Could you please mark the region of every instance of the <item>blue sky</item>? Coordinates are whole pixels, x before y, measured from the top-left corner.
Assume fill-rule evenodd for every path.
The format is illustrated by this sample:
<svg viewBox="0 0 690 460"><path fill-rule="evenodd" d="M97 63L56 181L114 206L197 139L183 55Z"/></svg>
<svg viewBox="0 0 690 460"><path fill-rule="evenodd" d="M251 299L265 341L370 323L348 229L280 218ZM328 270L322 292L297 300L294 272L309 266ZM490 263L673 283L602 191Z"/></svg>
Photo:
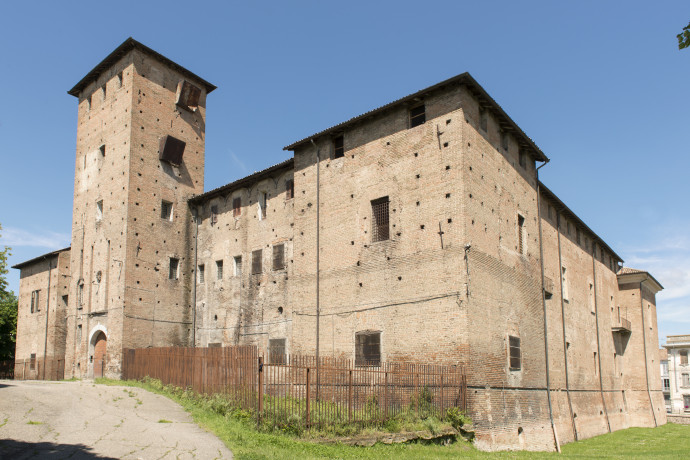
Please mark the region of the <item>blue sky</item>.
<svg viewBox="0 0 690 460"><path fill-rule="evenodd" d="M553 161L541 171L542 180L556 193L632 267L650 270L666 289L658 296L659 335L690 333L690 156L688 138L690 123L690 49L679 52L675 36L690 20L690 5L687 1L469 2L401 1L295 2L119 2L4 2L0 7L1 106L0 115L0 222L3 228L0 244L14 247L11 265L70 244L77 101L65 92L130 35L220 87L208 97L205 183L208 190L288 158L283 146L376 107L468 70ZM12 290L18 291L18 272L8 275Z"/></svg>

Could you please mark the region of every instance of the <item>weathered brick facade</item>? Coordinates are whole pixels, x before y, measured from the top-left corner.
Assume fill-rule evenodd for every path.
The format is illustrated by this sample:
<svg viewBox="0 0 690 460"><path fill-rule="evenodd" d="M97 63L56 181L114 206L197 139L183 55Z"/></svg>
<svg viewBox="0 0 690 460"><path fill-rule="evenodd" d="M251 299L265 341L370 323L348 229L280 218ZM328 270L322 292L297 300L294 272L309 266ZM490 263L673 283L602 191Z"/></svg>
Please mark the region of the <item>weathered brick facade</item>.
<svg viewBox="0 0 690 460"><path fill-rule="evenodd" d="M79 98L78 136L66 347L67 375L92 376L93 339L99 331L107 335L107 375L119 376L122 348L179 345L215 346L255 344L268 353L315 353L318 308L319 354L359 359L358 334L376 337L372 345L382 360L412 360L465 365L468 376L470 413L478 429L478 445L483 448L554 449L555 437L567 442L631 426L651 426L666 422L660 383L654 376L657 337L655 294L662 287L644 272L620 272L621 259L539 180L536 165L549 160L469 74L460 75L286 147L295 154L293 159L203 194L205 99L215 87L135 41L126 42L70 91ZM187 143L179 168L159 159L159 139L170 135ZM198 108L190 111L175 104L184 80L200 88ZM170 258L179 260L179 271L172 275ZM162 199L172 206L172 217L162 208Z"/></svg>

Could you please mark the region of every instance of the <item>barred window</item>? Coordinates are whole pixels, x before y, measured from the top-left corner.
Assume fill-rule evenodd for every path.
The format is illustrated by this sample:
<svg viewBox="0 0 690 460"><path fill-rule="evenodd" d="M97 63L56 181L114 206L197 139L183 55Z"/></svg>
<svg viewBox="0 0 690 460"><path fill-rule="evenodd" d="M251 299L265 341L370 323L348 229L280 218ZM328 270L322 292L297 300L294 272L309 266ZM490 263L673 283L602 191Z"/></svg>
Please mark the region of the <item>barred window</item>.
<svg viewBox="0 0 690 460"><path fill-rule="evenodd" d="M410 128L412 128L424 124L426 120L425 105L421 104L410 109L409 114L410 124Z"/></svg>
<svg viewBox="0 0 690 460"><path fill-rule="evenodd" d="M260 274L262 271L262 249L260 249L252 251L252 274Z"/></svg>
<svg viewBox="0 0 690 460"><path fill-rule="evenodd" d="M170 258L169 261L169 279L173 280L177 280L179 277L179 259L177 258Z"/></svg>
<svg viewBox="0 0 690 460"><path fill-rule="evenodd" d="M521 357L520 338L513 336L509 336L509 364L510 370L521 370Z"/></svg>
<svg viewBox="0 0 690 460"><path fill-rule="evenodd" d="M279 270L285 268L285 262L284 253L285 251L284 244L273 245L273 270Z"/></svg>
<svg viewBox="0 0 690 460"><path fill-rule="evenodd" d="M33 290L31 296L31 313L38 312L39 310L39 304L40 290Z"/></svg>
<svg viewBox="0 0 690 460"><path fill-rule="evenodd" d="M236 217L241 215L241 197L235 197L233 200L233 217Z"/></svg>
<svg viewBox="0 0 690 460"><path fill-rule="evenodd" d="M371 201L372 213L372 242L384 241L389 239L389 199L388 196Z"/></svg>
<svg viewBox="0 0 690 460"><path fill-rule="evenodd" d="M343 136L339 136L334 138L333 142L334 150L334 158L340 158L344 156L344 138Z"/></svg>
<svg viewBox="0 0 690 460"><path fill-rule="evenodd" d="M223 262L222 260L218 260L217 262L216 260L217 276L217 280L222 280L223 278Z"/></svg>
<svg viewBox="0 0 690 460"><path fill-rule="evenodd" d="M198 282L199 284L203 284L205 281L205 266L202 264L198 266Z"/></svg>
<svg viewBox="0 0 690 460"><path fill-rule="evenodd" d="M380 366L381 360L381 351L380 332L365 331L363 332L357 332L355 338L355 366Z"/></svg>
<svg viewBox="0 0 690 460"><path fill-rule="evenodd" d="M269 339L269 364L287 364L286 355L286 339L282 338L283 339Z"/></svg>
<svg viewBox="0 0 690 460"><path fill-rule="evenodd" d="M35 370L36 362L36 354L34 353L33 352L30 356L30 370Z"/></svg>

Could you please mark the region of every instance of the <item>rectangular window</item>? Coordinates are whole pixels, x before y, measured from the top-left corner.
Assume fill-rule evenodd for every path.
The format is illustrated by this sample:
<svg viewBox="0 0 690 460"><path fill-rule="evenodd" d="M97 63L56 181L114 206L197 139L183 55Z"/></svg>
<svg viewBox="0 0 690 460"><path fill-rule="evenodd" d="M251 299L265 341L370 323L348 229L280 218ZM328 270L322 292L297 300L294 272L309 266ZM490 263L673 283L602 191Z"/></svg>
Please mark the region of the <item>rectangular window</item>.
<svg viewBox="0 0 690 460"><path fill-rule="evenodd" d="M262 273L262 249L260 249L252 251L252 274L258 274Z"/></svg>
<svg viewBox="0 0 690 460"><path fill-rule="evenodd" d="M173 205L172 203L168 201L162 200L161 205L161 218L168 221L172 221L173 215Z"/></svg>
<svg viewBox="0 0 690 460"><path fill-rule="evenodd" d="M683 398L684 407L684 411L690 411L690 395L684 395Z"/></svg>
<svg viewBox="0 0 690 460"><path fill-rule="evenodd" d="M668 378L664 378L662 379L663 387L663 391L670 391L670 379Z"/></svg>
<svg viewBox="0 0 690 460"><path fill-rule="evenodd" d="M524 216L518 215L518 251L521 255L525 253L525 232L524 225L525 221Z"/></svg>
<svg viewBox="0 0 690 460"><path fill-rule="evenodd" d="M389 239L389 197L383 197L378 199L371 201L372 213L372 242L384 241Z"/></svg>
<svg viewBox="0 0 690 460"><path fill-rule="evenodd" d="M509 336L509 366L510 370L521 370L521 355L520 338L513 336Z"/></svg>
<svg viewBox="0 0 690 460"><path fill-rule="evenodd" d="M179 278L179 259L177 258L170 258L169 261L169 279L174 280L180 279Z"/></svg>
<svg viewBox="0 0 690 460"><path fill-rule="evenodd" d="M381 353L380 332L365 331L356 333L355 340L355 366L380 366L381 362Z"/></svg>
<svg viewBox="0 0 690 460"><path fill-rule="evenodd" d="M76 340L78 344L81 344L82 334L82 326L80 323L77 327L77 338Z"/></svg>
<svg viewBox="0 0 690 460"><path fill-rule="evenodd" d="M260 192L259 195L259 219L261 220L266 218L267 214L267 192Z"/></svg>
<svg viewBox="0 0 690 460"><path fill-rule="evenodd" d="M291 178L285 181L286 196L286 200L290 200L290 199L294 198L294 182Z"/></svg>
<svg viewBox="0 0 690 460"><path fill-rule="evenodd" d="M683 373L682 376L682 386L685 387L690 387L690 374L686 373Z"/></svg>
<svg viewBox="0 0 690 460"><path fill-rule="evenodd" d="M338 136L333 139L334 154L334 158L339 158L344 157L344 136Z"/></svg>
<svg viewBox="0 0 690 460"><path fill-rule="evenodd" d="M217 223L218 217L218 209L217 205L212 205L210 208L210 213L211 211L210 218L210 222L211 226L215 225Z"/></svg>
<svg viewBox="0 0 690 460"><path fill-rule="evenodd" d="M488 116L487 112L484 108L480 107L479 110L480 123L480 127L483 131L487 131L488 129Z"/></svg>
<svg viewBox="0 0 690 460"><path fill-rule="evenodd" d="M218 260L217 262L216 260L217 276L217 280L222 280L223 278L223 262L222 260Z"/></svg>
<svg viewBox="0 0 690 460"><path fill-rule="evenodd" d="M203 284L205 281L205 267L202 263L201 265L198 265L198 282L199 284Z"/></svg>
<svg viewBox="0 0 690 460"><path fill-rule="evenodd" d="M235 197L233 200L233 217L237 217L241 215L241 197Z"/></svg>
<svg viewBox="0 0 690 460"><path fill-rule="evenodd" d="M30 356L30 370L35 370L36 364L36 354L34 353L33 352Z"/></svg>
<svg viewBox="0 0 690 460"><path fill-rule="evenodd" d="M40 290L33 290L31 296L31 313L37 312L40 310L39 306Z"/></svg>
<svg viewBox="0 0 690 460"><path fill-rule="evenodd" d="M409 112L409 117L410 129L420 125L424 124L426 120L425 106L426 105L422 104L411 108Z"/></svg>
<svg viewBox="0 0 690 460"><path fill-rule="evenodd" d="M273 245L273 270L280 270L285 268L285 259L284 254L285 250L284 245L285 244Z"/></svg>
<svg viewBox="0 0 690 460"><path fill-rule="evenodd" d="M173 165L180 165L182 162L183 154L186 146L185 142L169 135L167 135L159 139L159 159L167 162Z"/></svg>
<svg viewBox="0 0 690 460"><path fill-rule="evenodd" d="M270 364L287 364L286 355L286 339L269 339L269 360Z"/></svg>
<svg viewBox="0 0 690 460"><path fill-rule="evenodd" d="M184 80L178 84L178 94L176 104L177 106L189 111L195 111L198 107L201 91L198 87L185 80Z"/></svg>
<svg viewBox="0 0 690 460"><path fill-rule="evenodd" d="M103 201L101 200L96 203L96 221L101 221L103 217Z"/></svg>
<svg viewBox="0 0 690 460"><path fill-rule="evenodd" d="M519 165L523 168L525 168L526 167L527 161L525 152L521 149L519 152Z"/></svg>
<svg viewBox="0 0 690 460"><path fill-rule="evenodd" d="M681 350L680 353L680 364L683 365L687 365L688 363L688 351L686 350Z"/></svg>
<svg viewBox="0 0 690 460"><path fill-rule="evenodd" d="M236 256L233 258L234 272L234 276L239 277L241 276L242 272L242 257L240 256Z"/></svg>

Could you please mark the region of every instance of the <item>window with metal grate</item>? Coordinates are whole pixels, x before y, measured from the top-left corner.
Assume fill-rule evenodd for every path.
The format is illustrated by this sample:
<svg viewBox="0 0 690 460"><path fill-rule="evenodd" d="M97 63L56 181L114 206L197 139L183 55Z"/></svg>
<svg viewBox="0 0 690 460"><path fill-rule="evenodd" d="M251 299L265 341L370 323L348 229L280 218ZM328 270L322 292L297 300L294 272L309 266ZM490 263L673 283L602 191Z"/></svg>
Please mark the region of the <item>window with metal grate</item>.
<svg viewBox="0 0 690 460"><path fill-rule="evenodd" d="M357 332L355 338L356 343L355 366L380 366L381 362L381 343L380 339L381 333L378 331L364 331L362 332Z"/></svg>
<svg viewBox="0 0 690 460"><path fill-rule="evenodd" d="M521 370L521 357L520 338L513 336L509 336L509 364L510 370Z"/></svg>
<svg viewBox="0 0 690 460"><path fill-rule="evenodd" d="M252 274L260 274L262 271L262 249L260 249L252 251Z"/></svg>
<svg viewBox="0 0 690 460"><path fill-rule="evenodd" d="M389 199L387 196L371 201L372 213L372 242L384 241L389 239Z"/></svg>
<svg viewBox="0 0 690 460"><path fill-rule="evenodd" d="M284 244L273 245L273 270L280 270L285 268L285 262L284 253L285 251Z"/></svg>
<svg viewBox="0 0 690 460"><path fill-rule="evenodd" d="M409 112L409 118L410 128L412 128L424 124L426 120L425 107L426 105L422 104L411 108Z"/></svg>
<svg viewBox="0 0 690 460"><path fill-rule="evenodd" d="M286 339L282 338L283 339L269 339L269 364L287 364L286 355Z"/></svg>

